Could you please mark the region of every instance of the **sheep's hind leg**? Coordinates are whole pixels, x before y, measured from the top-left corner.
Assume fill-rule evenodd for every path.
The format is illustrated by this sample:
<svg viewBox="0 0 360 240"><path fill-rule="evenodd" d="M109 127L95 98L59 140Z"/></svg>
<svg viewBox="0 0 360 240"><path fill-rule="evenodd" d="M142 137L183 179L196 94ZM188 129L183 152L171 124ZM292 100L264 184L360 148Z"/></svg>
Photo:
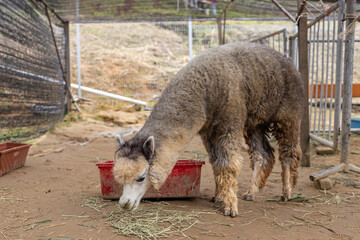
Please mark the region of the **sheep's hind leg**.
<svg viewBox="0 0 360 240"><path fill-rule="evenodd" d="M254 200L257 192L264 187L266 180L270 174L274 165L275 161L274 150L270 145L265 134L263 132L261 128L257 128L254 130L247 132L246 141L249 147L249 152L251 163L251 168L253 169L253 173L251 178L250 187L248 191L243 195L243 199L249 201Z"/></svg>
<svg viewBox="0 0 360 240"><path fill-rule="evenodd" d="M224 215L234 217L238 215L237 183L236 179L239 172L242 166L243 159L239 151L235 150L236 148L232 147L232 144L222 144L222 147L219 146L215 149L213 149L210 160L213 168L215 179L216 186L215 197L216 202L223 202L224 206Z"/></svg>
<svg viewBox="0 0 360 240"><path fill-rule="evenodd" d="M279 158L281 163L282 171L281 175L283 184L282 196L282 200L286 201L291 198L291 194L292 190L296 185L298 176L297 169L299 165L301 157L300 138L300 121L294 121L286 120L280 124L276 124L276 127L274 133L279 145Z"/></svg>

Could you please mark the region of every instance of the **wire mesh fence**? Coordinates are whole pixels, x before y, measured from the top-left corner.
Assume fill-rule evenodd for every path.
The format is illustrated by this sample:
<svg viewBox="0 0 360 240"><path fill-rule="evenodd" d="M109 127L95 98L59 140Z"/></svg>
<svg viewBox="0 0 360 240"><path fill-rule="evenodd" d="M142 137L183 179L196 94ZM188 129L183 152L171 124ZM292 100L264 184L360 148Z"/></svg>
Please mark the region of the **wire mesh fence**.
<svg viewBox="0 0 360 240"><path fill-rule="evenodd" d="M0 99L0 142L5 141L19 141L35 137L44 133L49 129L57 122L62 119L65 113L65 84L54 45L54 40L51 33L50 24L46 16L45 8L39 3L32 1L10 1L6 0L0 2ZM62 62L65 63L65 38L63 25L50 14L54 35L58 45Z"/></svg>
<svg viewBox="0 0 360 240"><path fill-rule="evenodd" d="M337 148L339 140L341 112L342 87L344 62L344 56L343 52L344 44L343 39L339 38L340 31L343 31L344 5L339 1L330 7L317 17L308 23L308 58L309 80L309 117L311 137L316 140L330 147ZM355 49L354 68L353 83L360 83L359 73L356 69L360 69L360 35L357 31L354 49ZM294 64L298 67L297 35L295 38L290 37L290 55Z"/></svg>
<svg viewBox="0 0 360 240"><path fill-rule="evenodd" d="M326 17L308 29L309 39L309 70L310 94L310 120L311 132L324 139L330 140L333 136L334 128L336 128L334 117L340 117L340 112L335 113L335 91L336 87L340 87L335 85L336 71L336 64L341 64L342 56L337 56L337 45L338 37L337 28L338 22L337 11ZM335 59L339 60L336 63Z"/></svg>
<svg viewBox="0 0 360 240"><path fill-rule="evenodd" d="M207 1L203 0L105 0L47 0L46 2L63 18L72 21L79 20L83 22L114 20L126 21L129 20L153 21L166 20L182 20L186 19L188 15L192 15L194 19L213 18L221 14L230 1L228 0ZM227 16L231 18L248 17L276 17L283 16L283 13L275 6L271 0L239 0L234 2L227 11ZM291 14L295 15L297 11L297 1L278 0ZM319 1L313 0L312 4L317 5ZM318 12L315 8L313 11Z"/></svg>
<svg viewBox="0 0 360 240"><path fill-rule="evenodd" d="M341 88L341 77L343 56L341 51L343 47L341 41L338 37L338 28L341 23L343 9L339 10L339 3L335 3L333 7L308 23L308 49L309 95L309 112L310 134L313 138L326 144L330 147L337 145L338 139L338 132L334 134L334 131L338 131L339 127L339 121L341 114L339 107L341 96L334 93ZM290 56L295 66L299 67L298 61L297 34L294 38L290 36Z"/></svg>
<svg viewBox="0 0 360 240"><path fill-rule="evenodd" d="M285 28L283 29L269 34L262 37L261 37L251 40L251 42L262 44L266 45L281 53L285 56L289 55L288 54L287 47L287 29Z"/></svg>
<svg viewBox="0 0 360 240"><path fill-rule="evenodd" d="M176 73L190 61L190 51L193 57L210 48L218 46L219 37L216 21L195 20L197 21L185 21L136 22L80 24L81 85L125 96L148 101L157 97ZM288 21L248 21L232 20L227 22L225 30L225 42L246 41L270 33L285 27L293 32L294 26ZM76 51L76 37L75 26L71 25L72 43L71 47L72 67L72 83L78 83L76 58L78 57ZM284 51L284 38L275 36L273 45L280 46L280 51ZM111 101L88 93L82 92L83 97L96 97L96 101ZM191 29L189 36L189 25ZM189 50L189 42L191 47Z"/></svg>

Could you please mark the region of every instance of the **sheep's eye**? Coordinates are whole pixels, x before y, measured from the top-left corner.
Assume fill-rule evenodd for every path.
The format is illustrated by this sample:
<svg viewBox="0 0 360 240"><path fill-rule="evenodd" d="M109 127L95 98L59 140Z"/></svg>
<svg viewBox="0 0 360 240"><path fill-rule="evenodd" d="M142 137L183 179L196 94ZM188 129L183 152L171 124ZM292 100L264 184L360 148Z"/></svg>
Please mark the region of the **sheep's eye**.
<svg viewBox="0 0 360 240"><path fill-rule="evenodd" d="M136 180L138 182L143 182L145 178L146 177L141 177Z"/></svg>

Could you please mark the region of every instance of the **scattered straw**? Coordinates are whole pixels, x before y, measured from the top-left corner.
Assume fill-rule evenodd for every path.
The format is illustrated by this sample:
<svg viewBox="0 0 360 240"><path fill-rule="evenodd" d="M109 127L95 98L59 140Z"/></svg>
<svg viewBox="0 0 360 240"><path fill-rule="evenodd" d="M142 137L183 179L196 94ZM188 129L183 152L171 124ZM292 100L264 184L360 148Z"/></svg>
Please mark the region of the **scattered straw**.
<svg viewBox="0 0 360 240"><path fill-rule="evenodd" d="M151 204L153 206L140 206L137 210L131 211L124 211L119 208L118 211L111 213L108 217L108 221L111 226L115 228L117 233L126 236L136 236L142 239L155 239L179 236L191 239L191 237L185 234L186 231L196 225L199 221L198 219L204 214L210 214L216 212L202 211L190 211L192 212L174 210L172 205L172 209L165 209L160 206L155 206Z"/></svg>
<svg viewBox="0 0 360 240"><path fill-rule="evenodd" d="M15 203L17 201L26 201L26 200L18 198L12 194L15 192L21 191L19 190L14 190L16 191L9 189L11 188L0 188L0 202L7 202L11 204Z"/></svg>
<svg viewBox="0 0 360 240"><path fill-rule="evenodd" d="M323 204L330 205L334 204L338 205L342 202L344 202L358 204L360 203L356 198L358 198L358 196L352 192L350 196L345 196L346 193L333 193L324 190L323 193L325 194L317 196L317 200L323 202ZM351 201L351 199L353 199L356 201Z"/></svg>
<svg viewBox="0 0 360 240"><path fill-rule="evenodd" d="M89 218L89 216L83 215L85 216L81 215L82 216L76 215L62 215L63 220L64 219L71 218Z"/></svg>
<svg viewBox="0 0 360 240"><path fill-rule="evenodd" d="M85 227L90 228L96 229L96 227L92 225L78 224L77 225Z"/></svg>
<svg viewBox="0 0 360 240"><path fill-rule="evenodd" d="M100 210L101 209L107 205L106 202L106 201L99 197L90 197L90 198L86 200L86 202L81 206L83 207L85 206L93 209L99 212Z"/></svg>
<svg viewBox="0 0 360 240"><path fill-rule="evenodd" d="M307 198L306 196L301 193L300 193L295 196L289 199L288 198L288 202L302 202L300 203L308 202L310 200L314 198L314 197ZM265 201L269 202L280 202L283 200L279 199L269 199Z"/></svg>
<svg viewBox="0 0 360 240"><path fill-rule="evenodd" d="M339 205L342 201L350 203L359 203L356 198L360 198L360 196L357 195L353 193L349 196L344 196L345 193L332 193L328 191L325 190L321 192L325 193L323 194L310 197L307 197L301 193L289 199L288 202L294 202L303 203L305 204L311 201L312 202L322 203L326 205L329 205L334 204ZM281 200L279 199L268 199L267 202L281 202ZM351 201L351 199L355 199L357 201Z"/></svg>
<svg viewBox="0 0 360 240"><path fill-rule="evenodd" d="M273 226L277 226L283 229L292 228L290 227L296 226L300 226L305 224L301 222L287 221L282 222L278 222L276 218L274 218L273 221Z"/></svg>
<svg viewBox="0 0 360 240"><path fill-rule="evenodd" d="M241 213L238 214L239 217L241 217L253 212L252 210L249 211Z"/></svg>
<svg viewBox="0 0 360 240"><path fill-rule="evenodd" d="M213 223L220 225L232 227L234 226L234 224L221 222L216 221Z"/></svg>
<svg viewBox="0 0 360 240"><path fill-rule="evenodd" d="M27 231L28 231L32 229L41 224L43 224L51 222L53 220L47 219L49 220L38 221L40 222L35 222L35 223L30 225L30 226L25 229Z"/></svg>
<svg viewBox="0 0 360 240"><path fill-rule="evenodd" d="M135 236L141 239L156 239L177 236L189 239L193 238L185 234L186 231L191 228L200 223L198 219L205 214L216 214L217 210L195 211L190 212L182 206L179 207L171 205L167 202L157 202L143 201L149 204L143 204L137 209L133 211L122 210L118 205L116 211L107 214L103 212L107 217L107 221L112 227L116 229L116 233L126 236ZM82 205L93 209L100 212L102 208L106 207L106 202L100 198L96 197L91 197ZM65 215L65 216L82 217L80 216Z"/></svg>
<svg viewBox="0 0 360 240"><path fill-rule="evenodd" d="M55 227L62 226L66 225L66 223L60 223L58 224L50 225L45 228L51 228Z"/></svg>
<svg viewBox="0 0 360 240"><path fill-rule="evenodd" d="M231 234L226 234L220 233L210 231L206 232L203 232L200 234L212 237L222 237L220 238L231 236Z"/></svg>
<svg viewBox="0 0 360 240"><path fill-rule="evenodd" d="M311 218L305 219L305 215L302 217L297 217L293 215L294 218L302 221L308 225L312 225L321 227L335 234L337 233L332 229L324 225L327 225L332 222L332 220L328 222L324 223L323 222L322 220L316 219ZM317 212L323 215L324 215L323 213L319 212ZM309 214L311 214L310 212Z"/></svg>

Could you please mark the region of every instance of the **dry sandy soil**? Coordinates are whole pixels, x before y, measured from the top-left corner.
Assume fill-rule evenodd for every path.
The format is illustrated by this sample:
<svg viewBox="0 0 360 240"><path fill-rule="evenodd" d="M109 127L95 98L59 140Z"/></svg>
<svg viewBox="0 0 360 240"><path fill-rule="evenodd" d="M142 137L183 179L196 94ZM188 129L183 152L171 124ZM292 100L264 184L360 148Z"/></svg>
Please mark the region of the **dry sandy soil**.
<svg viewBox="0 0 360 240"><path fill-rule="evenodd" d="M116 229L110 226L107 216L116 209L117 201L101 201L99 172L95 164L105 160L112 160L116 144L113 138L113 133L124 133L140 127L142 122L125 127L119 127L111 123L107 123L83 116L80 120L60 123L50 132L33 143L25 166L0 177L0 239L138 239L115 234ZM267 201L273 199L278 199L281 192L281 182L280 169L278 161L263 191L259 193L256 200L251 202L241 200L241 194L247 190L250 174L248 154L244 154L245 162L241 173L238 178L239 198L239 216L235 218L225 217L216 204L210 201L214 193L214 182L211 167L207 160L202 170L200 198L171 200L163 202L155 201L142 203L142 207L177 210L183 213L198 212L195 223L180 235L170 237L170 239L188 238L193 239L341 239L360 239L360 176L353 173L340 173L331 177L336 184L332 189L325 192L317 190L309 179L310 174L337 164L340 158L339 154L328 156L318 156L312 153L312 168L299 168L300 180L293 194L305 195L307 202L289 202ZM205 152L198 136L187 147L187 157L196 158ZM360 135L352 135L351 162L360 166ZM89 203L96 198L102 206L98 211L89 207Z"/></svg>

